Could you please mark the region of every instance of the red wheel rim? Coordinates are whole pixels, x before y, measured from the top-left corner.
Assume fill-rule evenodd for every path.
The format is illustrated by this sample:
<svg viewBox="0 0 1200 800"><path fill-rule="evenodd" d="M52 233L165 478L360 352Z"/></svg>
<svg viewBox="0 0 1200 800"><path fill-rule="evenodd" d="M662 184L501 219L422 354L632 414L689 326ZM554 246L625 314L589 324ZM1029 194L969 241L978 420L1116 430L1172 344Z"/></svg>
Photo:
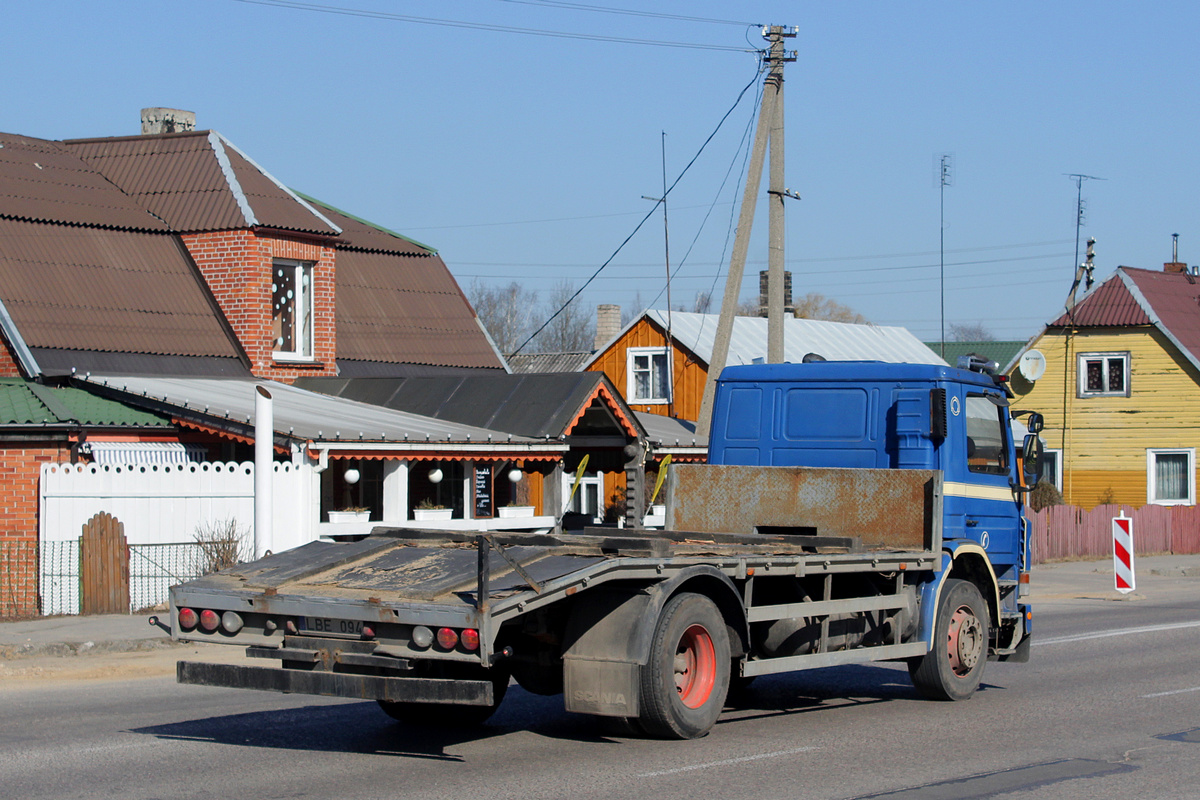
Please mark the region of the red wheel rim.
<svg viewBox="0 0 1200 800"><path fill-rule="evenodd" d="M984 643L982 627L978 619L968 606L960 606L951 617L948 628L948 650L949 662L953 672L960 677L967 675L978 663L983 651Z"/></svg>
<svg viewBox="0 0 1200 800"><path fill-rule="evenodd" d="M702 625L697 624L691 626L684 631L677 646L674 662L674 680L680 699L685 706L691 708L698 708L704 705L710 697L715 684L717 669L715 647L708 631Z"/></svg>

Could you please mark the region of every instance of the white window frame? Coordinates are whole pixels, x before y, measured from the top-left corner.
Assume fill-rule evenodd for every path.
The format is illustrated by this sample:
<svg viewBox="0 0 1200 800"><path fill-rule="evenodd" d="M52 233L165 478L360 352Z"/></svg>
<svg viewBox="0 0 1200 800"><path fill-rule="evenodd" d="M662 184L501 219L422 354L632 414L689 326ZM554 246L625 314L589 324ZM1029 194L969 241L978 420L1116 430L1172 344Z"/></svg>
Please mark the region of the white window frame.
<svg viewBox="0 0 1200 800"><path fill-rule="evenodd" d="M1196 477L1195 448L1147 448L1147 504L1168 506L1175 505L1194 505L1196 492ZM1175 499L1157 499L1156 494L1156 466L1157 458L1162 455L1185 455L1187 459L1187 498Z"/></svg>
<svg viewBox="0 0 1200 800"><path fill-rule="evenodd" d="M627 379L626 400L629 404L648 405L668 404L671 400L670 395L673 386L672 375L672 363L670 349L666 347L632 347L627 349ZM664 397L638 398L635 365L635 361L637 356L650 356L650 376L651 392L653 392L653 364L655 356L661 356L665 359L666 372L666 389L668 394Z"/></svg>
<svg viewBox="0 0 1200 800"><path fill-rule="evenodd" d="M1063 465L1062 461L1063 453L1062 449L1056 449L1046 448L1044 451L1046 455L1054 454L1054 461L1055 467L1053 475L1047 474L1042 475L1043 480L1049 480L1061 493L1062 489L1062 475Z"/></svg>
<svg viewBox="0 0 1200 800"><path fill-rule="evenodd" d="M589 488L593 490L596 503L595 513L590 516L594 525L602 522L605 512L604 483L602 474L598 472L585 472L580 481L580 485L575 495L571 497L571 490L574 485L575 477L573 473L564 472L562 476L562 494L563 502L562 513L587 513L586 508Z"/></svg>
<svg viewBox="0 0 1200 800"><path fill-rule="evenodd" d="M280 349L281 343L278 338L272 338L272 355L277 360L312 362L315 358L314 340L315 336L315 311L313 286L315 278L314 263L289 259L274 259L272 263L272 292L271 301L272 337L274 337L275 311L276 275L278 271L287 270L292 271L292 278L295 289L293 323L295 327L294 338L297 349L291 350Z"/></svg>
<svg viewBox="0 0 1200 800"><path fill-rule="evenodd" d="M1131 354L1127 351L1122 352L1093 352L1077 354L1077 398L1112 397L1129 397L1131 392ZM1123 361L1124 385L1123 391L1116 392L1105 390L1088 390L1086 384L1087 376L1086 361L1098 359L1103 360L1103 385L1108 386L1108 368L1110 360L1119 359Z"/></svg>

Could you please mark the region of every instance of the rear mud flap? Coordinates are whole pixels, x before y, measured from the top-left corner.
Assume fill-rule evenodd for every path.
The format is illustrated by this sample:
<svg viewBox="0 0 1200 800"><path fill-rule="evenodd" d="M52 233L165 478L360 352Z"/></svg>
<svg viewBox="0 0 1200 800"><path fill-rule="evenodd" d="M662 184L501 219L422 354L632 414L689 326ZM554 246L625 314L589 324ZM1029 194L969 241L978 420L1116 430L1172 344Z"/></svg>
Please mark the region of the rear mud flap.
<svg viewBox="0 0 1200 800"><path fill-rule="evenodd" d="M567 657L564 661L564 701L566 711L600 716L635 717L639 716L638 689L641 669L639 665L626 662L587 660Z"/></svg>

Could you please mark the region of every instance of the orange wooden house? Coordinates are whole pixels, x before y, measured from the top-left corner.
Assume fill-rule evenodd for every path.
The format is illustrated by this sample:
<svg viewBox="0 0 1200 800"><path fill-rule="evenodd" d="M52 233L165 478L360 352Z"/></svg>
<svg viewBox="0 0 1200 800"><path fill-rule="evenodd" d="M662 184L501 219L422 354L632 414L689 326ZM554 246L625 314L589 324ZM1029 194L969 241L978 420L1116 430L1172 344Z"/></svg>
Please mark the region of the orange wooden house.
<svg viewBox="0 0 1200 800"><path fill-rule="evenodd" d="M580 369L603 372L643 421L653 415L674 420L677 431L674 441L663 440L672 434L652 419L644 424L658 442L654 450L655 462L671 452L673 461L704 459L707 443L694 437L694 424L699 415L718 323L718 315L648 310L599 346ZM900 363L944 364L937 354L904 328L787 318L784 327L784 361L799 362L811 352L830 360L875 360ZM727 365L750 364L767 356L767 319L758 317L736 317L731 336ZM610 503L623 493L623 475L605 475L604 492ZM646 465L653 472L654 464Z"/></svg>

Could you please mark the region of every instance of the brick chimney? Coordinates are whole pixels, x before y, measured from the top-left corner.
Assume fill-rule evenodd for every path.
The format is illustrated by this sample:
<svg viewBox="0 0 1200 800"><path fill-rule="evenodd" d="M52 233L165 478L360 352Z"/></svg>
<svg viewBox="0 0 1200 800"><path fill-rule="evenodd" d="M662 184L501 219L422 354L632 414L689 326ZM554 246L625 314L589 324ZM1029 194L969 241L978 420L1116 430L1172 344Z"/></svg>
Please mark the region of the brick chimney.
<svg viewBox="0 0 1200 800"><path fill-rule="evenodd" d="M620 332L621 322L621 307L616 304L599 304L597 308L597 322L596 333L593 348L597 350L610 342Z"/></svg>
<svg viewBox="0 0 1200 800"><path fill-rule="evenodd" d="M1179 234L1172 234L1172 262L1164 262L1164 272L1171 273L1187 273L1188 269L1187 264L1179 261L1178 256L1178 242Z"/></svg>
<svg viewBox="0 0 1200 800"><path fill-rule="evenodd" d="M759 274L760 281L759 294L759 307L758 316L764 318L768 316L768 294L769 270L762 270ZM784 316L793 316L795 309L792 299L792 275L790 271L784 271Z"/></svg>
<svg viewBox="0 0 1200 800"><path fill-rule="evenodd" d="M142 108L141 113L141 135L153 135L169 133L179 133L195 130L196 124L196 117L195 112L177 109L157 108Z"/></svg>

